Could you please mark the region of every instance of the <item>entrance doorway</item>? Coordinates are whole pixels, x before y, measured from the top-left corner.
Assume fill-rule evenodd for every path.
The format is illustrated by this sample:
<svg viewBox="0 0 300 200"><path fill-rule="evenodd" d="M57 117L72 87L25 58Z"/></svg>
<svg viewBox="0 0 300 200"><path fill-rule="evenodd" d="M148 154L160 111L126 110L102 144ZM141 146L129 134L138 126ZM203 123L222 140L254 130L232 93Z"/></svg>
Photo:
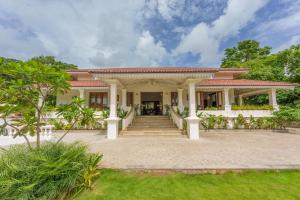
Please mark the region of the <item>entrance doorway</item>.
<svg viewBox="0 0 300 200"><path fill-rule="evenodd" d="M162 102L163 97L163 93L161 92L141 92L141 114L144 115L162 115L163 111L163 100Z"/></svg>

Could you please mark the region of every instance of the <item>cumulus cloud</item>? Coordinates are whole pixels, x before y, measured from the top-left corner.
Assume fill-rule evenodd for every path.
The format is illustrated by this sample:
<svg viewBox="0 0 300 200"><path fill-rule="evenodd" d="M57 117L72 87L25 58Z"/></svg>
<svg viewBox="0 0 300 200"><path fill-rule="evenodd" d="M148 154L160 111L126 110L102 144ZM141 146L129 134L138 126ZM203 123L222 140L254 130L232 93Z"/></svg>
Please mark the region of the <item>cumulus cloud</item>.
<svg viewBox="0 0 300 200"><path fill-rule="evenodd" d="M191 53L196 54L200 56L199 62L203 65L208 65L215 64L220 55L218 54L220 43L225 40L232 36L237 35L242 28L246 26L248 22L249 22L255 18L255 13L266 4L266 0L254 0L250 1L244 0L229 0L227 7L224 12L224 14L210 24L204 23L202 22L196 25L188 34L183 36L181 41L177 47L173 52L173 55L176 56L186 53Z"/></svg>
<svg viewBox="0 0 300 200"><path fill-rule="evenodd" d="M140 19L136 15L144 7L144 2L139 0L133 0L128 2L116 0L102 1L91 0L87 1L28 1L22 0L20 1L0 1L0 54L3 56L25 59L42 54L49 55L53 55L62 60L80 65L80 66L85 67L109 65L145 65L158 64L165 53L164 47L161 42L155 40L147 30L141 30L137 28ZM24 34L24 30L28 30L30 34L28 36ZM145 51L141 54L141 48ZM154 53L149 50L158 51Z"/></svg>

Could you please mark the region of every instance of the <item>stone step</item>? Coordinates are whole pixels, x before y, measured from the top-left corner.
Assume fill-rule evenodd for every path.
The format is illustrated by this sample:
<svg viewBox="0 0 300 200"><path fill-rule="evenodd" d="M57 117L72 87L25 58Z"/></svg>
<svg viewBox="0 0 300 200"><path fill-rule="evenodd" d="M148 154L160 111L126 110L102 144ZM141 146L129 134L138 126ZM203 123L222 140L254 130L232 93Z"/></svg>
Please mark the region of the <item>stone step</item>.
<svg viewBox="0 0 300 200"><path fill-rule="evenodd" d="M149 125L132 125L128 127L128 128L132 129L133 127L133 129L136 128L150 128L157 127L161 129L162 128L166 128L164 129L168 128L172 128L177 129L176 126L170 125L161 125L157 126Z"/></svg>
<svg viewBox="0 0 300 200"><path fill-rule="evenodd" d="M160 121L154 122L145 122L147 121L143 122L139 122L134 120L133 123L134 124L151 124L155 125L164 124L174 124L170 121L162 121L158 122Z"/></svg>
<svg viewBox="0 0 300 200"><path fill-rule="evenodd" d="M163 135L167 136L172 135L178 135L178 136L182 135L181 131L177 130L167 130L169 131L163 130L124 130L126 131L122 131L121 130L120 135L154 135L152 136L157 135Z"/></svg>
<svg viewBox="0 0 300 200"><path fill-rule="evenodd" d="M180 138L187 138L187 135L167 135L151 134L136 134L132 133L130 134L123 134L125 135L120 134L119 137L125 138L130 137L128 138L133 137L137 137L141 138L148 137L165 137Z"/></svg>
<svg viewBox="0 0 300 200"><path fill-rule="evenodd" d="M179 130L177 128L173 123L168 116L136 116L132 124L126 129L128 130L121 131L120 135L125 136L182 136L182 132Z"/></svg>

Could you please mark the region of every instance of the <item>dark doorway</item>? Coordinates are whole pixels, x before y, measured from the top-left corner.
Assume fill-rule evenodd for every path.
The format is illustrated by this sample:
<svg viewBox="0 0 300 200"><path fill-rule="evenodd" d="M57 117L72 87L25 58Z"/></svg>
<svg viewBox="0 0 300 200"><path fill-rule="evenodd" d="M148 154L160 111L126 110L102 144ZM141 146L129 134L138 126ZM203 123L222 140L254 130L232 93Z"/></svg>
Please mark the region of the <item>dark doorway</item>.
<svg viewBox="0 0 300 200"><path fill-rule="evenodd" d="M163 103L162 99L163 97L163 93L161 92L141 92L141 114L144 115L162 115L163 111Z"/></svg>

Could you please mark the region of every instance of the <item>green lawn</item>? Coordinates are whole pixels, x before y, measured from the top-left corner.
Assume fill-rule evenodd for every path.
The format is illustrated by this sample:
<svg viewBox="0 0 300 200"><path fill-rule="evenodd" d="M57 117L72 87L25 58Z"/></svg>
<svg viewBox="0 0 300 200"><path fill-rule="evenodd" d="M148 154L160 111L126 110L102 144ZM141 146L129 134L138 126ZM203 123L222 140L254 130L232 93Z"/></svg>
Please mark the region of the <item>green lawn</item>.
<svg viewBox="0 0 300 200"><path fill-rule="evenodd" d="M92 191L86 191L79 195L76 199L87 200L99 199L120 200L125 200L163 199L167 200L200 199L223 199L230 200L241 199L262 200L266 199L275 200L281 200L300 199L300 171L262 172L257 172L253 171L240 173L228 173L221 175L204 174L190 175L178 173L169 174L165 175L148 173L144 174L132 173L109 170L103 170Z"/></svg>

